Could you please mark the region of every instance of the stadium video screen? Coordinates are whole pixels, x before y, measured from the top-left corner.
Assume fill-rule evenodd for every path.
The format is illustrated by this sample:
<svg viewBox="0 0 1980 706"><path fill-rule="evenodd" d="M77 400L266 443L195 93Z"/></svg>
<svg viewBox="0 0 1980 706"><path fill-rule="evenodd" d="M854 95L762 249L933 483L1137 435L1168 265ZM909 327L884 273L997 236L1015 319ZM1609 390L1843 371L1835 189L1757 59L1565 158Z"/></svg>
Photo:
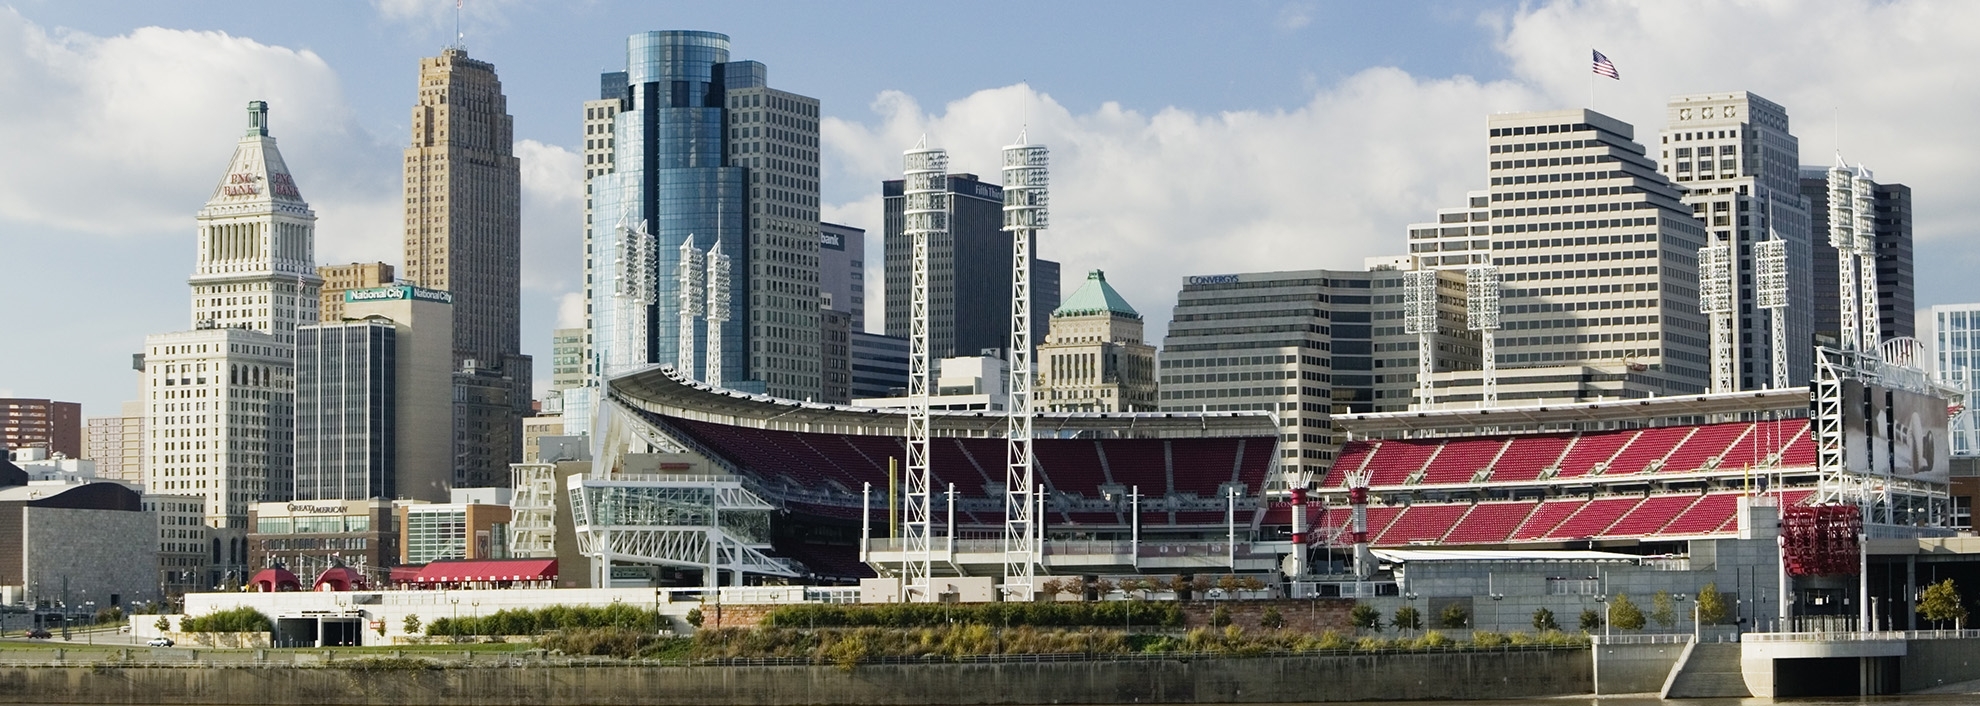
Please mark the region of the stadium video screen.
<svg viewBox="0 0 1980 706"><path fill-rule="evenodd" d="M1932 396L1845 380L1843 384L1844 400L1844 462L1847 469L1855 472L1899 476L1934 482L1948 482L1950 451L1949 426L1946 401Z"/></svg>

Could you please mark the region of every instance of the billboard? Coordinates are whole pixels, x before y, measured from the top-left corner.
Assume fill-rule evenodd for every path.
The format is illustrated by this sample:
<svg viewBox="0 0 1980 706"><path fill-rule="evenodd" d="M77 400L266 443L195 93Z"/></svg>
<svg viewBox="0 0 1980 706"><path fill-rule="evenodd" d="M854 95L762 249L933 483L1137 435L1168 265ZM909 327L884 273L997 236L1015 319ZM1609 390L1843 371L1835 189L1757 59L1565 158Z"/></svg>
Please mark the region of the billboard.
<svg viewBox="0 0 1980 706"><path fill-rule="evenodd" d="M1948 482L1950 453L1949 421L1946 400L1934 396L1845 380L1843 384L1844 467L1851 472L1895 476L1940 483Z"/></svg>

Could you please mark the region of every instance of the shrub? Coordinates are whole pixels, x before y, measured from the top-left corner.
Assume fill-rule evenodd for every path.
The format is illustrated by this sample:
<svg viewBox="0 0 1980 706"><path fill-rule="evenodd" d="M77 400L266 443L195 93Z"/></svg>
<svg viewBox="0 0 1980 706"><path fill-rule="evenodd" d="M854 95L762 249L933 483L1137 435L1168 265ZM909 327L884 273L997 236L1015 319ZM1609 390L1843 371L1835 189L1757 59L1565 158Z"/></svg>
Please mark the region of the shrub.
<svg viewBox="0 0 1980 706"><path fill-rule="evenodd" d="M1349 649L1353 644L1346 637L1334 631L1329 630L1323 633L1315 645L1316 649L1333 650Z"/></svg>
<svg viewBox="0 0 1980 706"><path fill-rule="evenodd" d="M405 633L409 635L416 635L420 633L422 628L421 620L417 614L409 614L404 617L402 624Z"/></svg>
<svg viewBox="0 0 1980 706"><path fill-rule="evenodd" d="M161 632L167 632L171 631L171 623L169 618L161 615L153 624L155 628Z"/></svg>
<svg viewBox="0 0 1980 706"><path fill-rule="evenodd" d="M1592 609L1585 609L1579 614L1578 625L1581 630L1587 631L1598 630L1602 628L1604 621L1602 614Z"/></svg>
<svg viewBox="0 0 1980 706"><path fill-rule="evenodd" d="M1379 651L1389 647L1389 643L1381 638L1369 636L1370 637L1363 637L1356 641L1355 649L1362 651Z"/></svg>
<svg viewBox="0 0 1980 706"><path fill-rule="evenodd" d="M1015 602L968 604L813 604L780 606L769 611L760 622L764 627L819 628L868 627L910 628L952 624L1003 627L1109 627L1133 625L1142 626L1181 627L1184 623L1182 607L1176 602L1108 601L1104 602Z"/></svg>
<svg viewBox="0 0 1980 706"><path fill-rule="evenodd" d="M1543 607L1535 610L1532 615L1531 624L1536 631L1558 630L1559 626L1554 613L1548 609Z"/></svg>
<svg viewBox="0 0 1980 706"><path fill-rule="evenodd" d="M617 627L637 632L654 633L670 621L654 610L616 603L605 607L577 606L550 606L538 609L509 609L475 617L438 617L426 625L425 634L432 636L518 636L537 635L553 631L589 628Z"/></svg>
<svg viewBox="0 0 1980 706"><path fill-rule="evenodd" d="M1268 629L1280 629L1285 627L1287 622L1279 610L1275 607L1267 607L1261 613L1259 620L1260 627Z"/></svg>
<svg viewBox="0 0 1980 706"><path fill-rule="evenodd" d="M1448 605L1439 613L1439 626L1447 629L1462 629L1469 624L1470 616L1461 603L1453 603Z"/></svg>
<svg viewBox="0 0 1980 706"><path fill-rule="evenodd" d="M1450 638L1435 630L1425 632L1424 636L1415 641L1415 646L1419 649L1446 649L1455 644Z"/></svg>
<svg viewBox="0 0 1980 706"><path fill-rule="evenodd" d="M1381 617L1379 611L1372 606L1366 604L1356 603L1350 611L1349 616L1350 624L1357 628L1378 632L1381 630Z"/></svg>
<svg viewBox="0 0 1980 706"><path fill-rule="evenodd" d="M686 655L693 642L688 638L662 638L650 633L619 627L596 627L592 628L576 628L547 634L538 640L538 645L544 649L561 651L566 654L626 658L669 655L679 658Z"/></svg>
<svg viewBox="0 0 1980 706"><path fill-rule="evenodd" d="M1490 631L1474 631L1472 635L1472 642L1475 647L1482 648L1495 648L1507 645L1508 639L1506 635Z"/></svg>
<svg viewBox="0 0 1980 706"><path fill-rule="evenodd" d="M1222 605L1218 605L1213 612L1211 622L1212 627L1224 627L1231 625L1231 616L1227 607Z"/></svg>
<svg viewBox="0 0 1980 706"><path fill-rule="evenodd" d="M1421 629L1423 625L1421 613L1413 605L1405 604L1397 609L1391 619L1391 624L1399 630L1414 630Z"/></svg>
<svg viewBox="0 0 1980 706"><path fill-rule="evenodd" d="M181 618L180 632L244 633L259 632L270 632L273 628L273 621L266 615L251 607L244 606L212 613L202 616Z"/></svg>
<svg viewBox="0 0 1980 706"><path fill-rule="evenodd" d="M685 618L687 623L698 629L703 625L705 619L701 608L693 608L687 613Z"/></svg>
<svg viewBox="0 0 1980 706"><path fill-rule="evenodd" d="M97 624L121 623L124 619L124 611L119 607L114 606L99 610L94 617Z"/></svg>

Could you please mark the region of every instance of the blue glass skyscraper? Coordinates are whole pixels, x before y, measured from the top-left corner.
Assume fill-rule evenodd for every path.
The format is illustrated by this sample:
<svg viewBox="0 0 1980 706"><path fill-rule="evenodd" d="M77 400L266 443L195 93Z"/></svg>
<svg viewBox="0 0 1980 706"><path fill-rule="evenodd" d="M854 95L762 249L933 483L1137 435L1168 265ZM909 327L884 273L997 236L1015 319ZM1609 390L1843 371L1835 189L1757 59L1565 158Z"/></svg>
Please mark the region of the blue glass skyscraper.
<svg viewBox="0 0 1980 706"><path fill-rule="evenodd" d="M660 31L632 35L628 45L628 63L622 84L614 72L601 81L602 98L619 101L610 125L609 138L611 158L590 181L589 296L593 372L606 376L650 364L673 364L697 379L720 379L725 386L799 399L815 397L820 389L817 181L817 100L768 88L766 66L754 61L729 61L728 36L712 32ZM683 278L683 242L702 252L726 256L729 311L726 321L708 317L701 297L682 300L683 285L720 288L721 278L695 267ZM707 359L710 348L719 348L720 361ZM706 345L710 336L719 336L719 346Z"/></svg>

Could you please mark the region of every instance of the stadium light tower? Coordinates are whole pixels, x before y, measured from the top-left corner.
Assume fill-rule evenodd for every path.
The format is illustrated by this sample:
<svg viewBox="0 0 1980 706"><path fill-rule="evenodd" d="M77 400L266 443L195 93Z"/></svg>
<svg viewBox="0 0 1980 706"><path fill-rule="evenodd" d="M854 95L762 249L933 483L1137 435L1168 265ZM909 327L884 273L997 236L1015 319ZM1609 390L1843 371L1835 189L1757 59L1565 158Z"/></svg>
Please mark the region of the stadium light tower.
<svg viewBox="0 0 1980 706"><path fill-rule="evenodd" d="M1768 223L1770 238L1756 245L1756 305L1768 313L1770 336L1770 389L1784 389L1790 385L1787 356L1785 309L1788 301L1787 245L1774 226L1773 201L1768 202Z"/></svg>
<svg viewBox="0 0 1980 706"><path fill-rule="evenodd" d="M1435 354L1434 341L1437 328L1437 288L1439 280L1437 270L1417 269L1404 272L1404 332L1418 335L1418 410L1430 410L1433 404L1434 388L1431 377L1434 370Z"/></svg>
<svg viewBox="0 0 1980 706"><path fill-rule="evenodd" d="M723 344L722 327L731 317L730 271L728 257L719 250L720 246L717 242L706 253L707 274L706 279L707 298L706 319L706 359L704 379L711 386L720 387L724 384L723 371Z"/></svg>
<svg viewBox="0 0 1980 706"><path fill-rule="evenodd" d="M678 332L676 369L685 377L696 380L703 376L696 375L695 357L701 352L696 340L696 325L704 313L704 303L706 299L706 266L703 252L696 248L691 234L681 242L677 267ZM715 367L715 361L710 360L710 368Z"/></svg>
<svg viewBox="0 0 1980 706"><path fill-rule="evenodd" d="M904 601L931 601L932 545L930 449L930 342L929 241L947 233L947 153L942 149L926 147L926 137L914 148L904 152L904 230L911 242L909 418L907 434L907 467L905 475L905 510L902 517Z"/></svg>
<svg viewBox="0 0 1980 706"><path fill-rule="evenodd" d="M613 300L616 316L612 333L615 342L609 360L603 361L602 374L606 376L619 371L649 363L646 331L651 309L657 298L657 270L655 237L648 231L645 220L631 222L630 213L622 213L620 222L616 228L618 238L617 249L618 264Z"/></svg>
<svg viewBox="0 0 1980 706"><path fill-rule="evenodd" d="M1857 351L1862 338L1859 317L1862 310L1859 306L1856 270L1858 239L1855 232L1856 220L1854 216L1855 192L1854 178L1838 153L1837 164L1828 171L1828 186L1830 245L1838 252L1840 344L1843 351Z"/></svg>
<svg viewBox="0 0 1980 706"><path fill-rule="evenodd" d="M1468 268L1467 273L1467 328L1481 333L1481 407L1496 407L1497 401L1494 332L1500 328L1500 315L1501 275L1498 266L1485 265Z"/></svg>
<svg viewBox="0 0 1980 706"><path fill-rule="evenodd" d="M1862 351L1874 355L1881 351L1880 306L1878 289L1875 245L1873 187L1871 172L1859 163L1852 176L1853 228L1861 294L1858 299Z"/></svg>
<svg viewBox="0 0 1980 706"><path fill-rule="evenodd" d="M1698 304L1700 312L1710 318L1710 356L1712 372L1710 391L1716 393L1737 391L1734 358L1734 350L1732 278L1733 260L1730 245L1707 245L1698 251L1699 287Z"/></svg>
<svg viewBox="0 0 1980 706"><path fill-rule="evenodd" d="M1039 547L1035 541L1032 493L1034 479L1032 384L1031 266L1035 233L1048 226L1048 151L1044 145L1028 145L1022 130L1016 143L1003 149L1004 230L1011 232L1013 242L1011 327L1010 331L1007 418L1007 460L1005 518L1005 595L1028 601L1033 598Z"/></svg>

